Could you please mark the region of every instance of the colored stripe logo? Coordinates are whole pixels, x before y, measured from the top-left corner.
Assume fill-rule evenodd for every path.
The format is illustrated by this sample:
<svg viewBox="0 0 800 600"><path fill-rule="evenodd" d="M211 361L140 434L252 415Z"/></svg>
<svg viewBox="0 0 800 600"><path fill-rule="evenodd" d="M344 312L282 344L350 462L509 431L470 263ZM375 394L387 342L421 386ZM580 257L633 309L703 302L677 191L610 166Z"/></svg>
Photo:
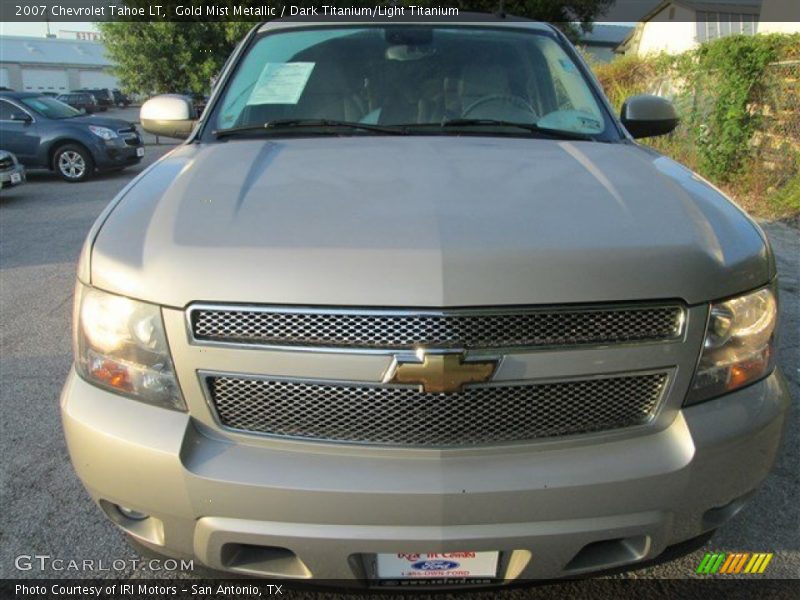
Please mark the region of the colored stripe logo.
<svg viewBox="0 0 800 600"><path fill-rule="evenodd" d="M706 553L704 557L697 568L696 573L705 575L710 574L759 574L763 573L773 557L773 553L728 553L717 552L713 553Z"/></svg>

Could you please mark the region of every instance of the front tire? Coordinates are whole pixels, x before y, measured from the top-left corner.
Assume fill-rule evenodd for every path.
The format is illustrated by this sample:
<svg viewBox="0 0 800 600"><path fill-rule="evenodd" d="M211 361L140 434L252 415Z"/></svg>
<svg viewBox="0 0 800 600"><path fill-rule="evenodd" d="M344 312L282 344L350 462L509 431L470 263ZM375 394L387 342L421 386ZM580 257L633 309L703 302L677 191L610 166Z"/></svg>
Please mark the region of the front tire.
<svg viewBox="0 0 800 600"><path fill-rule="evenodd" d="M90 153L86 148L76 144L67 144L58 148L54 154L53 159L53 168L58 175L67 182L73 183L85 181L91 177L94 171L95 165Z"/></svg>

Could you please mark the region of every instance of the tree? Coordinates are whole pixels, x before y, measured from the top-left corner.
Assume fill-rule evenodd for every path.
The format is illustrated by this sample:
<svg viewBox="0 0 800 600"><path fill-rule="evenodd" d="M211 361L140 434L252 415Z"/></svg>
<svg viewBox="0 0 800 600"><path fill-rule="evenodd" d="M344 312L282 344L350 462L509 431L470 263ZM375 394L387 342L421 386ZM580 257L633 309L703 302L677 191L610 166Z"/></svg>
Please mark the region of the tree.
<svg viewBox="0 0 800 600"><path fill-rule="evenodd" d="M130 21L98 23L109 57L115 64L114 71L126 90L147 93L182 92L189 91L200 94L208 91L211 79L217 74L235 45L255 23L245 22L139 22Z"/></svg>

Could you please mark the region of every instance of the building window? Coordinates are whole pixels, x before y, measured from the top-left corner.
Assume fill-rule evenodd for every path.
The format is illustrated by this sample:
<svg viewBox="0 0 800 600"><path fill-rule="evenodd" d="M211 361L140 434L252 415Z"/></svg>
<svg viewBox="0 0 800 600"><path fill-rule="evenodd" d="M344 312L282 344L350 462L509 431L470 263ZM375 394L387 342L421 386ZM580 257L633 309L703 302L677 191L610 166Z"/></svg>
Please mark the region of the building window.
<svg viewBox="0 0 800 600"><path fill-rule="evenodd" d="M752 14L698 11L696 15L697 39L700 43L735 34L754 35L757 30L757 16Z"/></svg>
<svg viewBox="0 0 800 600"><path fill-rule="evenodd" d="M720 37L723 37L731 35L731 19L732 15L729 13L720 13L719 16L720 33Z"/></svg>

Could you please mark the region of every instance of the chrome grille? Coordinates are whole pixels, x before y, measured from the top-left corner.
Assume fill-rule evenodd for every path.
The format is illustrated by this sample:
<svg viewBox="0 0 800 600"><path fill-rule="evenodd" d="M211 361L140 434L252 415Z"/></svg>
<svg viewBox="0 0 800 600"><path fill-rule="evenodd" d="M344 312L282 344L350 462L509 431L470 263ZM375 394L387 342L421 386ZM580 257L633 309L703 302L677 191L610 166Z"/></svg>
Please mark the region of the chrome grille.
<svg viewBox="0 0 800 600"><path fill-rule="evenodd" d="M459 394L428 394L411 387L287 381L236 376L210 376L206 377L209 393L220 423L228 428L283 437L387 445L433 447L470 446L521 441L622 428L645 424L654 416L668 380L666 372L519 385L468 387Z"/></svg>
<svg viewBox="0 0 800 600"><path fill-rule="evenodd" d="M682 334L683 310L678 304L653 306L557 310L527 309L447 310L438 312L410 310L406 311L297 309L274 307L196 307L190 308L190 321L194 339L204 341L290 346L321 346L357 348L411 349L419 346L441 348L502 348L617 343L635 341L660 341L678 338Z"/></svg>
<svg viewBox="0 0 800 600"><path fill-rule="evenodd" d="M118 132L126 145L131 146L137 146L141 144L141 139L135 126L133 125L127 128L119 129Z"/></svg>

